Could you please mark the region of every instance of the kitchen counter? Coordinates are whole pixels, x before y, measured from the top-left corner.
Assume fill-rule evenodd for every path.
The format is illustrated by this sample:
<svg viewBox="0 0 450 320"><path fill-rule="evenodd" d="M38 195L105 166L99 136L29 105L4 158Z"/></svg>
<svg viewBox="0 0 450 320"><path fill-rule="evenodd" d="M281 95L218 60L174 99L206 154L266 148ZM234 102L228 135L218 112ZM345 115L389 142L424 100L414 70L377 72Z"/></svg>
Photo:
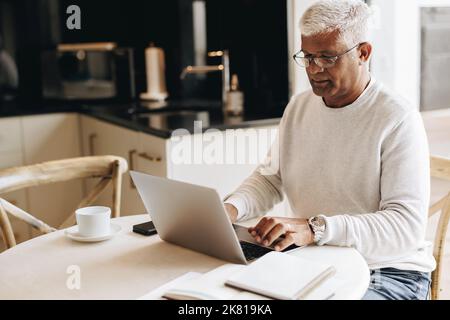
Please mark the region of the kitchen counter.
<svg viewBox="0 0 450 320"><path fill-rule="evenodd" d="M185 129L179 133L195 133L212 129L224 130L231 129L278 125L282 115L281 111L274 113L264 112L249 114L245 114L241 116L224 116L220 102L199 100L185 100L181 101L172 101L160 103L151 103L147 102L133 103L78 103L46 102L36 106L26 108L16 103L12 102L0 106L0 117L21 116L65 112L74 112L82 114L136 131L145 132L163 138L169 138L176 129ZM194 126L195 121L200 121Z"/></svg>
<svg viewBox="0 0 450 320"><path fill-rule="evenodd" d="M54 102L44 103L24 103L12 101L10 102L2 102L0 105L0 118L8 117L21 116L34 115L54 113L63 112L77 112L80 110L80 106L75 104L66 104Z"/></svg>

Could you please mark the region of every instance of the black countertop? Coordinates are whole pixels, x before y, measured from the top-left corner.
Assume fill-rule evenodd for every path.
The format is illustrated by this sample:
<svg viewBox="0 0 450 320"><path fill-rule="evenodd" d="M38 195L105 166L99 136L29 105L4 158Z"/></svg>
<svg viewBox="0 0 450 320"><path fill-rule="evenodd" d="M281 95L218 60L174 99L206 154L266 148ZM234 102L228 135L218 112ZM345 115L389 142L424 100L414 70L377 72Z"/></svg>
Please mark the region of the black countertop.
<svg viewBox="0 0 450 320"><path fill-rule="evenodd" d="M221 102L200 100L184 100L182 101L170 101L161 103L137 102L118 103L114 102L75 102L45 101L36 105L13 102L3 103L0 107L0 117L19 116L66 112L75 112L91 116L97 119L136 131L140 131L164 138L169 138L175 131L180 134L195 133L213 128L220 130L277 125L282 115L282 111L268 112L268 111L249 114L245 113L241 116L225 116L222 111ZM282 108L273 108L279 110L284 109L284 105Z"/></svg>

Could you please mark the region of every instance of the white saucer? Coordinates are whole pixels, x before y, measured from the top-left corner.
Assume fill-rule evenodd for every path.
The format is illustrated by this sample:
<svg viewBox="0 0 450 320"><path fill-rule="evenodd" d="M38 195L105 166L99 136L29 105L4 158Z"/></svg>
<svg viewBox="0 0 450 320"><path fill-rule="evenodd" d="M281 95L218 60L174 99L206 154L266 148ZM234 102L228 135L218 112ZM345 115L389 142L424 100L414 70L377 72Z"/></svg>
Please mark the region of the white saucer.
<svg viewBox="0 0 450 320"><path fill-rule="evenodd" d="M90 237L86 237L82 236L78 233L78 226L75 226L65 230L65 235L69 238L76 241L87 242L97 242L106 240L110 239L122 230L120 226L115 224L111 224L110 227L110 234L101 236Z"/></svg>

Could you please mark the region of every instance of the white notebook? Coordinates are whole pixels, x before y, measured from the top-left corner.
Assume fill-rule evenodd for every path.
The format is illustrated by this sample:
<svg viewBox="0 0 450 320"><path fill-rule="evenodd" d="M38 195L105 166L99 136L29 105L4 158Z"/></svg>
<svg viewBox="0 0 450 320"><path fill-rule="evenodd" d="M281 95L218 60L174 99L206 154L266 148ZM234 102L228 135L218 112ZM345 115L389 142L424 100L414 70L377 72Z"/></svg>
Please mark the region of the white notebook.
<svg viewBox="0 0 450 320"><path fill-rule="evenodd" d="M167 288L163 294L163 297L167 299L184 300L218 300L261 299L265 299L265 297L231 287L225 285L225 280L246 266L242 265L234 264L225 264L211 271L201 275L175 284Z"/></svg>
<svg viewBox="0 0 450 320"><path fill-rule="evenodd" d="M233 287L238 288L276 299L280 299L289 300L306 298L308 294L318 287L335 274L336 270L333 266L305 259L285 253L273 251L265 255L249 265L227 278L225 284Z"/></svg>
<svg viewBox="0 0 450 320"><path fill-rule="evenodd" d="M164 284L148 293L143 296L139 297L138 300L164 300L163 296L165 292L174 287L175 287L181 283L200 277L203 274L196 272L188 272Z"/></svg>

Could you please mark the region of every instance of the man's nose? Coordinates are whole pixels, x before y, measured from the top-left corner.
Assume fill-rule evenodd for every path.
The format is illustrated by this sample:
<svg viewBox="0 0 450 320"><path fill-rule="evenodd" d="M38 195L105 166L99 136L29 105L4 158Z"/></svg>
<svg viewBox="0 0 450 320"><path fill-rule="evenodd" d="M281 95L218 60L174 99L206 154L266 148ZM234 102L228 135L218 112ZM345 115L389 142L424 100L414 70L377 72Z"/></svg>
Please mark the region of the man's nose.
<svg viewBox="0 0 450 320"><path fill-rule="evenodd" d="M323 72L324 69L320 67L316 64L314 60L312 60L309 64L308 68L307 68L309 73L312 74L316 74L320 72Z"/></svg>

